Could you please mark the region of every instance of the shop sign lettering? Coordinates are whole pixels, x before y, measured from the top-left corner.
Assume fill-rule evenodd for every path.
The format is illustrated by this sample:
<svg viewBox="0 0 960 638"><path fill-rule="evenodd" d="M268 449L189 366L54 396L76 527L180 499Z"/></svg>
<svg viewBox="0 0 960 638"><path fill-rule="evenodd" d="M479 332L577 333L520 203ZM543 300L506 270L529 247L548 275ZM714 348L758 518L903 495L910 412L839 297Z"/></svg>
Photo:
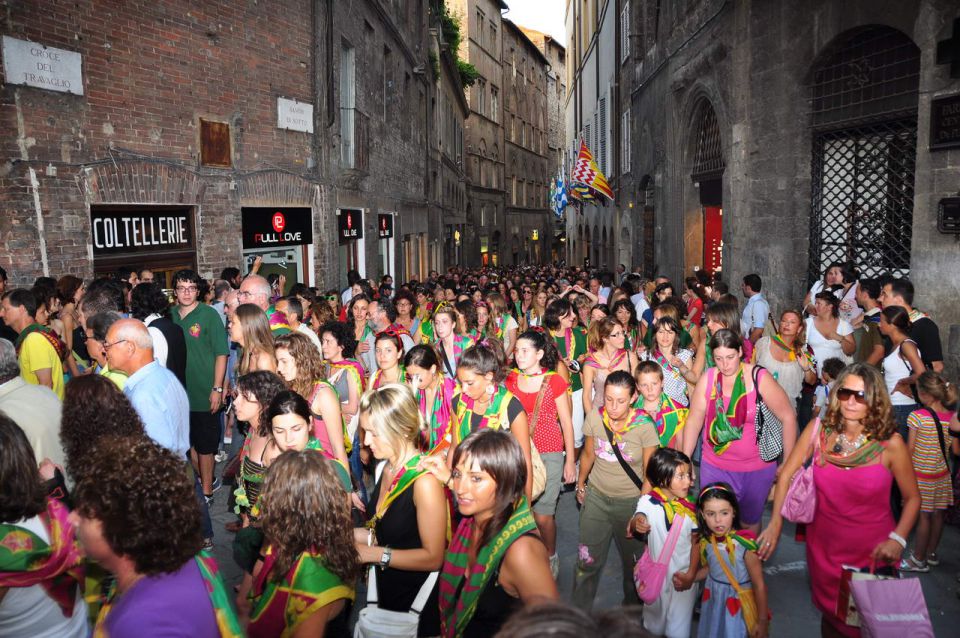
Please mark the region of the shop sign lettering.
<svg viewBox="0 0 960 638"><path fill-rule="evenodd" d="M131 212L102 211L92 210L91 215L92 244L94 255L151 251L158 251L191 248L193 243L191 213L178 211L173 213L157 211Z"/></svg>

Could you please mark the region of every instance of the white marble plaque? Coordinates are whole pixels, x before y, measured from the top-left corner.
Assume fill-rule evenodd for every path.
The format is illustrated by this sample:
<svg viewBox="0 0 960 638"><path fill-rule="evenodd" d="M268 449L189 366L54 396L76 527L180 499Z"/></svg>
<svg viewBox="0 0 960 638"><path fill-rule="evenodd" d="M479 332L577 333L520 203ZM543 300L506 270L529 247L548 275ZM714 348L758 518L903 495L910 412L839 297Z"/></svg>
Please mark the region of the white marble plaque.
<svg viewBox="0 0 960 638"><path fill-rule="evenodd" d="M24 85L43 89L80 95L84 94L81 65L83 57L78 53L18 39L3 35L2 42L3 63L6 83Z"/></svg>
<svg viewBox="0 0 960 638"><path fill-rule="evenodd" d="M314 133L313 122L313 105L308 103L304 103L280 97L277 98L278 128L286 129L310 133Z"/></svg>

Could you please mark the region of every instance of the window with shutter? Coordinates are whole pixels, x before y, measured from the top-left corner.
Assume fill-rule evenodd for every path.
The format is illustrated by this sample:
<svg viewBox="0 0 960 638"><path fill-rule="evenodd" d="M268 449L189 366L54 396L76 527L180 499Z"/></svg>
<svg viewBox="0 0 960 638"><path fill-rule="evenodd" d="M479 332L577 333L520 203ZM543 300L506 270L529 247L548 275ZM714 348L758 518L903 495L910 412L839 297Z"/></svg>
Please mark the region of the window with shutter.
<svg viewBox="0 0 960 638"><path fill-rule="evenodd" d="M629 1L624 3L620 18L621 46L621 64L630 56L630 10Z"/></svg>
<svg viewBox="0 0 960 638"><path fill-rule="evenodd" d="M630 172L631 133L630 126L630 110L628 107L622 115L621 120L621 172L625 174Z"/></svg>
<svg viewBox="0 0 960 638"><path fill-rule="evenodd" d="M607 168L607 102L606 98L600 98L598 111L599 121L599 127L598 131L599 135L598 154L598 164L605 177L608 173Z"/></svg>

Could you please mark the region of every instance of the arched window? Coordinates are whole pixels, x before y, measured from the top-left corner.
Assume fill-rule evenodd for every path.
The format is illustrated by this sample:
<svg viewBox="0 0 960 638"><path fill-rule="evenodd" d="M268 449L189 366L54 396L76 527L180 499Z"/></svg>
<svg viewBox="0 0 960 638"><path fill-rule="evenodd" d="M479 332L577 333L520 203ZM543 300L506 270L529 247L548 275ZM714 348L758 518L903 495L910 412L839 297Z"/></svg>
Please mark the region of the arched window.
<svg viewBox="0 0 960 638"><path fill-rule="evenodd" d="M810 72L810 98L812 135L812 193L808 280L818 279L829 262L853 261L864 276L874 277L884 273L907 276L910 268L920 52L910 38L894 28L873 25L844 32L816 58Z"/></svg>
<svg viewBox="0 0 960 638"><path fill-rule="evenodd" d="M725 164L723 159L721 137L716 114L709 100L702 98L695 109L695 114L693 120L696 126L692 149L693 163L691 174L694 181L699 182L717 179L722 175Z"/></svg>

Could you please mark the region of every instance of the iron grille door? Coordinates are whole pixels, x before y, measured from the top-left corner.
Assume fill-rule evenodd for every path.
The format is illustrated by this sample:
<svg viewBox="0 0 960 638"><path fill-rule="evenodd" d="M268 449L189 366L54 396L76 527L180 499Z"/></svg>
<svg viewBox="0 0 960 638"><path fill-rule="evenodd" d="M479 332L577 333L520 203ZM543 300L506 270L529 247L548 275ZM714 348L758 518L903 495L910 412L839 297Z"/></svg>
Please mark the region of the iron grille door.
<svg viewBox="0 0 960 638"><path fill-rule="evenodd" d="M832 262L853 260L864 277L876 277L886 272L901 277L909 276L911 248L917 120L912 117L814 134L813 145L811 226L808 277L810 282L820 278L825 268Z"/></svg>

